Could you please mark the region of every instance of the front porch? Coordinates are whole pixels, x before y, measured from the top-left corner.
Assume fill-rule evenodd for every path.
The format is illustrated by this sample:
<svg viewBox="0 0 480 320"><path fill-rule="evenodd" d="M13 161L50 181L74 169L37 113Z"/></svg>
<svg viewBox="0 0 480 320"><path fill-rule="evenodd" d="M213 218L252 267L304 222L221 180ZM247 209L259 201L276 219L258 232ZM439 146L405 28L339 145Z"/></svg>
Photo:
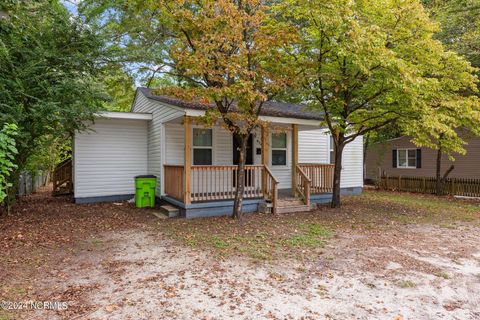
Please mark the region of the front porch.
<svg viewBox="0 0 480 320"><path fill-rule="evenodd" d="M247 151L247 164L245 168L244 212L257 211L260 207L274 213L310 210L312 202L324 202L329 200L333 184L333 164L315 164L299 163L299 130L310 130L321 129L317 126L310 126L295 124L267 124L254 133ZM184 116L180 123L176 118L165 131L167 142L174 136L180 142L179 135L183 135L183 154L170 157L172 163L165 162L163 169L163 199L179 207L187 217L193 217L190 213L198 213L198 216L229 214L233 206L233 201L237 185L237 166L235 162L235 143L232 136L222 128L204 129L209 130L204 136L196 130L202 127L194 123L194 118ZM181 150L178 144L166 145L167 153ZM182 163L178 163L178 158L183 158ZM208 164L197 164L200 162L208 162ZM286 196L290 202L285 201Z"/></svg>

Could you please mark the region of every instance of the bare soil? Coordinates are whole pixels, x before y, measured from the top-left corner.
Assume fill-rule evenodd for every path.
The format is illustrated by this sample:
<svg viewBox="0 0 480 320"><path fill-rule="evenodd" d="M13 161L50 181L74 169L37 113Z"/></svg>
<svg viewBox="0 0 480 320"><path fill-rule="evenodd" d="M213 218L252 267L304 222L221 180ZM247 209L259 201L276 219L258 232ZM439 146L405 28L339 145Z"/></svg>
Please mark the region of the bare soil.
<svg viewBox="0 0 480 320"><path fill-rule="evenodd" d="M152 210L137 210L129 203L111 204L75 205L67 198L54 198L43 192L23 198L16 207L13 215L0 218L0 301L67 301L67 310L0 310L1 319L258 319L480 319L480 203L400 193L380 193L370 191L360 197L346 198L342 209L319 208L316 212L271 216L257 214L247 215L240 223L225 217L193 220L175 219L159 219L152 214Z"/></svg>

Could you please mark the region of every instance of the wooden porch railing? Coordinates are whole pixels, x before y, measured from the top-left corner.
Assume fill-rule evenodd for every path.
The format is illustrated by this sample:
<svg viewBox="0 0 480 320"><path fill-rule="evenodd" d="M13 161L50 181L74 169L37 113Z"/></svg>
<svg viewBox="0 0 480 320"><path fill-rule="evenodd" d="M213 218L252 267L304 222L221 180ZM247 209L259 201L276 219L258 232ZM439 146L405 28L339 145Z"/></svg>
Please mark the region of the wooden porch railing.
<svg viewBox="0 0 480 320"><path fill-rule="evenodd" d="M310 185L310 189L312 194L326 193L333 193L333 186L334 164L299 164L298 166L306 175L311 181Z"/></svg>
<svg viewBox="0 0 480 320"><path fill-rule="evenodd" d="M209 165L201 166L191 166L191 197L192 201L206 201L232 199L234 198L237 185L236 179L237 175L237 166L233 165L213 166ZM244 198L256 198L263 197L262 186L262 174L263 166L259 165L249 165L245 167L245 178Z"/></svg>
<svg viewBox="0 0 480 320"><path fill-rule="evenodd" d="M164 190L166 194L175 199L184 202L184 165L164 165Z"/></svg>
<svg viewBox="0 0 480 320"><path fill-rule="evenodd" d="M54 196L73 193L72 161L72 159L70 158L65 160L57 166L54 170L52 175L53 189L53 194Z"/></svg>
<svg viewBox="0 0 480 320"><path fill-rule="evenodd" d="M310 200L311 184L311 180L299 165L297 165L296 168L296 172L297 176L296 181L297 182L296 189L295 191L301 196L304 203L308 206L310 206Z"/></svg>
<svg viewBox="0 0 480 320"><path fill-rule="evenodd" d="M237 183L237 165L196 165L191 167L190 180L190 197L192 202L223 200L227 200L234 199ZM272 202L274 208L278 198L278 182L268 168L261 165L247 165L245 168L245 178L244 198L250 199L255 198L264 198ZM180 201L184 201L184 194L185 190L184 179L184 165L164 165L164 173L165 193L169 196Z"/></svg>

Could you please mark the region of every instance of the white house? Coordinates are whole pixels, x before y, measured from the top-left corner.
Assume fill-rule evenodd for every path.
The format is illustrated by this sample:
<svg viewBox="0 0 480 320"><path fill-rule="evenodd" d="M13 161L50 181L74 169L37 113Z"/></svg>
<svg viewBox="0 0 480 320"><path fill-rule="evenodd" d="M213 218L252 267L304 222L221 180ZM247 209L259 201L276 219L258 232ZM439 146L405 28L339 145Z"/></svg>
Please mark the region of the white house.
<svg viewBox="0 0 480 320"><path fill-rule="evenodd" d="M201 104L182 101L171 97L153 95L148 88L138 88L130 113L107 112L100 115L88 130L75 134L73 147L74 195L76 203L125 200L134 197L134 176L149 174L157 176L157 197L179 208L181 213L188 218L195 217L231 214L236 183L236 162L238 154L235 140L230 133L220 126L206 128L196 122L195 118L203 115L208 106ZM244 212L257 211L260 203L276 212L309 210L312 203L328 202L331 198L333 167L331 163L332 145L326 129L319 126L321 115L305 110L305 106L274 102L268 102L262 110L261 117L267 124L255 131L249 139L247 155L247 167ZM363 158L362 138L360 137L345 148L341 184L342 192L350 194L360 194L363 187Z"/></svg>

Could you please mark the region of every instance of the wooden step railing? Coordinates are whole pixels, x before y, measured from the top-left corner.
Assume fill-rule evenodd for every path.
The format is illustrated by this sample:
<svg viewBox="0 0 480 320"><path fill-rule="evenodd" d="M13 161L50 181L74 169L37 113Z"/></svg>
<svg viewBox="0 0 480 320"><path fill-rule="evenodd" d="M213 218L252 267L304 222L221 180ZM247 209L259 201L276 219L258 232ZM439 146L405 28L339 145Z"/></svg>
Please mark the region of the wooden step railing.
<svg viewBox="0 0 480 320"><path fill-rule="evenodd" d="M73 167L71 158L65 160L61 163L54 169L52 177L53 185L53 194L54 196L67 194L71 194L73 191L73 182L72 171Z"/></svg>
<svg viewBox="0 0 480 320"><path fill-rule="evenodd" d="M311 181L310 185L310 189L312 194L328 193L333 193L333 186L334 164L299 164L298 166L301 170Z"/></svg>
<svg viewBox="0 0 480 320"><path fill-rule="evenodd" d="M184 165L164 165L164 192L171 197L177 200L184 202L184 190L185 192L184 183Z"/></svg>
<svg viewBox="0 0 480 320"><path fill-rule="evenodd" d="M299 165L297 165L295 171L297 176L296 179L296 190L295 190L298 195L300 195L304 203L308 206L310 206L310 200L311 184L311 180Z"/></svg>
<svg viewBox="0 0 480 320"><path fill-rule="evenodd" d="M275 214L277 213L278 190L278 186L279 182L278 181L268 167L269 166L264 166L265 176L265 180L266 180L264 188L264 198L272 203L272 213Z"/></svg>

